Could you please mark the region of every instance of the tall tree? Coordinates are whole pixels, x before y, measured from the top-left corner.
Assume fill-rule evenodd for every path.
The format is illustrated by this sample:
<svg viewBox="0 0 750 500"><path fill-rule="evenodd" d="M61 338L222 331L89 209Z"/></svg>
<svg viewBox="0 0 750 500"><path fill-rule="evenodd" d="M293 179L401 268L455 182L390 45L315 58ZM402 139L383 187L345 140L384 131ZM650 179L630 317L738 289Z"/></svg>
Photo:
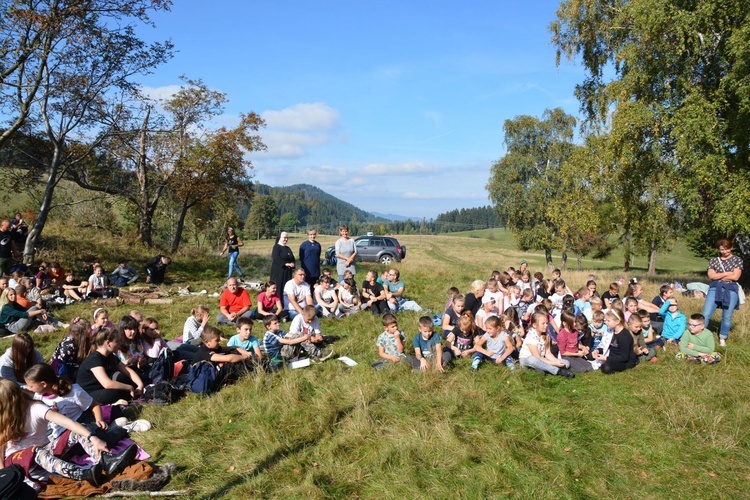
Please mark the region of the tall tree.
<svg viewBox="0 0 750 500"><path fill-rule="evenodd" d="M244 232L249 237L257 237L257 239L275 237L277 229L279 225L279 217L276 203L271 195L256 195L253 199L250 212L246 220Z"/></svg>
<svg viewBox="0 0 750 500"><path fill-rule="evenodd" d="M231 130L223 127L216 131L210 132L203 137L193 138L180 160L170 182L170 188L177 199L181 200L181 208L172 246L172 252L176 252L180 244L186 214L190 208L214 198L223 197L235 198L241 196L250 197L252 193L248 171L252 168L252 164L246 157L246 153L266 149L260 138L254 134L264 122L256 113L241 116L240 124Z"/></svg>
<svg viewBox="0 0 750 500"><path fill-rule="evenodd" d="M115 130L100 120L105 94L126 94L134 90L133 76L147 72L171 57L171 43L147 44L135 34L135 25L148 20L148 12L169 6L169 2L126 0L89 0L64 2L34 2L26 14L34 16L38 9L41 16L52 16L55 23L49 36L56 37L44 59L35 61L41 66L42 79L39 83L16 79L17 87L3 104L12 116L26 115L25 124L30 132L40 137L49 144L49 155L39 162L39 169L32 173L44 181L44 192L40 200L39 213L29 233L24 251L24 259L28 262L33 260L35 249L53 205L54 189L67 172L89 161L97 146ZM73 140L84 135L96 136L94 140L86 144ZM60 28L65 32L64 38L58 38ZM35 93L30 103L27 91ZM14 73L17 79L26 71Z"/></svg>
<svg viewBox="0 0 750 500"><path fill-rule="evenodd" d="M559 248L561 243L559 229L546 208L548 203L560 194L559 168L569 157L573 149L573 139L576 119L559 108L545 111L541 120L527 115L504 121L506 155L493 165L487 188L491 200L497 208L501 222L515 232L521 250L535 249L544 250L548 266L553 267L551 252L553 248Z"/></svg>
<svg viewBox="0 0 750 500"><path fill-rule="evenodd" d="M717 236L750 230L750 207L746 201L750 195L748 168L750 157L750 63L747 56L750 51L750 0L702 0L687 2L679 0L566 0L561 4L551 28L559 56L582 60L587 76L575 89L590 128L602 130L626 129L630 112L616 113L623 107L635 104L648 110L652 141L641 146L658 147L660 158L674 170L676 200L687 218L693 249L702 249Z"/></svg>
<svg viewBox="0 0 750 500"><path fill-rule="evenodd" d="M81 49L98 49L90 46L105 41L105 50L113 50L106 41L110 36L122 42L133 41L133 27L135 23L150 24L149 13L156 10L167 10L171 4L171 0L0 0L0 83L0 100L4 103L3 111L9 125L0 132L0 147L22 127L31 114L36 103L47 98L46 89L61 72L73 76L66 68L79 64L87 65L86 55ZM87 76L84 70L80 76Z"/></svg>

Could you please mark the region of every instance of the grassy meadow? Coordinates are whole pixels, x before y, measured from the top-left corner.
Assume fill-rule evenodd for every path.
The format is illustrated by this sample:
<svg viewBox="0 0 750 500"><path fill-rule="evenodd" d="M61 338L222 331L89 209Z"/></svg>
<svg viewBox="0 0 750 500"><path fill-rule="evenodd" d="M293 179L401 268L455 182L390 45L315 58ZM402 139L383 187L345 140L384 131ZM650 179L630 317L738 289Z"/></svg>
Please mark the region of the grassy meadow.
<svg viewBox="0 0 750 500"><path fill-rule="evenodd" d="M746 497L750 486L750 338L746 305L734 316L734 326L722 362L713 367L688 365L660 352L659 360L610 377L594 371L571 380L483 364L477 374L469 371L470 360L461 360L444 373L413 373L404 365L377 372L368 366L378 358L374 340L383 329L378 319L366 312L342 320L321 320L323 333L338 336L333 360L303 369L246 379L207 399L192 395L169 407L145 407L140 414L154 423L154 429L134 437L158 462L175 461L180 469L168 489L190 488L191 498L322 497L449 498L506 497L570 498L677 497ZM507 231L493 230L438 236L398 236L407 247L407 259L398 265L408 296L435 313L442 311L450 285L465 291L471 281L527 259L531 270L548 274L543 253L519 252ZM636 259L633 272L622 274L620 254L603 261L584 260L585 272L567 270L562 275L574 290L594 274L601 292L612 279L639 277L650 300L664 280L704 280L706 263L679 246L671 255L658 257L659 275L650 280L645 274L646 258ZM167 290L190 284L193 291L220 292L228 260L185 248L167 273L175 281ZM142 306L143 314L156 317L166 338L177 337L193 306L206 302L215 318L219 299L202 296L175 297L173 306ZM43 254L77 270L87 253L67 238L63 227L52 228ZM247 276L267 279L272 241L246 242L239 261ZM98 241L97 252L110 270L120 255L128 255L140 271L150 254L131 241ZM399 315L399 324L406 334L409 353L419 314L408 311ZM94 304L70 306L55 313L64 320L93 313ZM61 334L50 334L37 338L45 357L51 354ZM688 314L701 311L702 301L679 297L681 309ZM109 310L114 323L131 308L125 305ZM351 369L334 358L346 355L360 363ZM358 283L368 268L381 269L377 264L358 265ZM289 245L296 251L305 236L291 235ZM324 249L336 238L323 235L319 238ZM257 323L253 332L261 338L263 325ZM570 255L568 265L575 269L575 255Z"/></svg>

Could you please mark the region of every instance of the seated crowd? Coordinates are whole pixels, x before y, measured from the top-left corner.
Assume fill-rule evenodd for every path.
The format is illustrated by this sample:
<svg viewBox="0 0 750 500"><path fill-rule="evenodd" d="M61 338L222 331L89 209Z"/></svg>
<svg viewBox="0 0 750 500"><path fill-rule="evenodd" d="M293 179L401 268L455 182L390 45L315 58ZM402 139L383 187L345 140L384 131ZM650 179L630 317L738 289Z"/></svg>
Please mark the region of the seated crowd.
<svg viewBox="0 0 750 500"><path fill-rule="evenodd" d="M677 358L711 365L721 359L714 349L714 338L699 313L686 318L679 309L672 285L664 285L651 303L642 299L643 287L633 279L621 299L619 283L612 283L601 296L593 279L573 293L556 269L548 280L540 273L531 274L523 261L520 270L494 271L488 281L474 280L464 295L452 288L443 314L420 317L414 328L418 330L408 349L396 315L401 310L422 310L405 296L405 286L397 269L389 269L381 275L370 269L360 287L349 270L338 283L326 268L311 289L303 269L296 269L287 283L268 281L259 295L254 309L248 291L230 276L219 299L218 325L231 325L236 331L224 346L222 331L210 324L210 310L205 304L194 308L184 324L183 334L168 342L162 337L157 320L133 310L113 324L106 309L97 307L90 320L75 317L47 365L27 332L41 326L64 326L48 314L44 301L62 298L63 302L108 296L112 281L123 287L138 280L136 271L123 260L109 278L99 263L93 263L88 281L77 280L57 262L41 264L35 277L12 271L11 278L0 278L0 323L15 336L11 346L0 359L0 413L17 415L0 427L0 444L5 445L5 464L24 449L32 454L26 463L28 477L39 484L52 474L98 484L115 475L136 458L137 446L131 445L114 455L108 451L130 432L149 429L148 422L123 420L122 406L142 398L152 380L157 360L166 352L215 372L217 386L257 371L276 371L296 360L324 361L332 357L331 338L323 335L319 317L336 320L367 310L381 318L383 329L375 341L378 359L372 366L378 370L404 362L414 370L443 370L463 358L474 372L486 361L513 370L519 367L571 378L577 373L599 370L607 374L632 368L641 362L657 362L659 352L675 348ZM79 443L94 466L86 467L64 460L66 452ZM147 273L151 282L162 282L168 258L157 255ZM252 334L255 321L261 320L265 332L260 340ZM289 320L288 332L280 326Z"/></svg>

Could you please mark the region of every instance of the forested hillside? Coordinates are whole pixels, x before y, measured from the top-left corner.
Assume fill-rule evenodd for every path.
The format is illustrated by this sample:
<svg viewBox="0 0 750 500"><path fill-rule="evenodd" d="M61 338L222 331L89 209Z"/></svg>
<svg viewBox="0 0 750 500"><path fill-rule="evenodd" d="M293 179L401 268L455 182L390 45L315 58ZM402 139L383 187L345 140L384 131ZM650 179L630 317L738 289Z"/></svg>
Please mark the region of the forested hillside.
<svg viewBox="0 0 750 500"><path fill-rule="evenodd" d="M358 222L375 223L387 223L387 220L364 211L325 192L314 186L305 184L299 184L283 187L273 187L262 184L255 184L253 188L256 196L261 195L269 195L274 199L282 227L300 227L315 226L328 232L335 229L340 223L350 224ZM250 202L239 215L243 221L251 209Z"/></svg>

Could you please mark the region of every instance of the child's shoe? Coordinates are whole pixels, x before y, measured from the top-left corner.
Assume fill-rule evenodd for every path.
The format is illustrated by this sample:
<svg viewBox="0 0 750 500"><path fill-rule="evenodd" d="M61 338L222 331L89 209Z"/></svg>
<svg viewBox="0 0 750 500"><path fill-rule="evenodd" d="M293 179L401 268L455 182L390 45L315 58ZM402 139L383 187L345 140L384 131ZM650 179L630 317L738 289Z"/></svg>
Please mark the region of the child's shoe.
<svg viewBox="0 0 750 500"><path fill-rule="evenodd" d="M333 349L329 347L325 347L327 348L322 348L317 351L316 355L312 357L313 361L322 362L330 358L333 354Z"/></svg>
<svg viewBox="0 0 750 500"><path fill-rule="evenodd" d="M726 341L726 339L722 338L720 338L719 341L719 346L724 347L726 347L727 346Z"/></svg>
<svg viewBox="0 0 750 500"><path fill-rule="evenodd" d="M137 432L145 432L151 429L152 425L149 421L143 419L139 419L122 426L125 429L130 433Z"/></svg>
<svg viewBox="0 0 750 500"><path fill-rule="evenodd" d="M508 369L512 371L515 370L515 364L513 358L509 356L509 357L506 358L505 363Z"/></svg>
<svg viewBox="0 0 750 500"><path fill-rule="evenodd" d="M481 360L479 359L475 359L472 361L471 368L470 368L472 372L476 372L478 369L481 362Z"/></svg>
<svg viewBox="0 0 750 500"><path fill-rule="evenodd" d="M649 362L654 363L658 362L658 358L656 357L654 357L650 359Z"/></svg>

